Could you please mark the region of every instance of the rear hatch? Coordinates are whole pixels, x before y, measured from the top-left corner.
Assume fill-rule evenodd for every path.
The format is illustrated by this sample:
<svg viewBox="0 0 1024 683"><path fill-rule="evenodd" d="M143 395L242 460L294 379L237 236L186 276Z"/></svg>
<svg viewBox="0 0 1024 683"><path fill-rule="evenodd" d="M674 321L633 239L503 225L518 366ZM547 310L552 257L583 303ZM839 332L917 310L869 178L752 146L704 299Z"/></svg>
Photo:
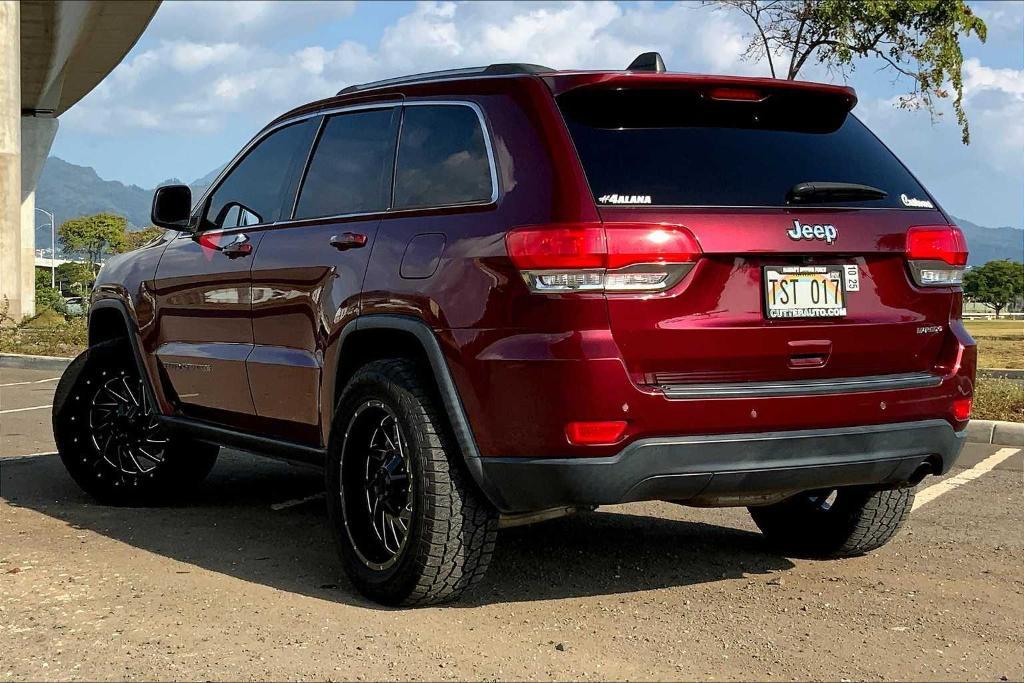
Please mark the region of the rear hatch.
<svg viewBox="0 0 1024 683"><path fill-rule="evenodd" d="M814 88L706 79L655 80L619 78L576 88L554 88L607 232L617 225L639 230L661 228L689 231L702 253L683 280L665 291L606 293L611 330L636 383L675 387L698 384L816 380L930 373L938 366L957 287L919 285L907 259L908 231L915 226L946 226L948 222L913 176L849 110L855 101L852 91L841 88Z"/></svg>

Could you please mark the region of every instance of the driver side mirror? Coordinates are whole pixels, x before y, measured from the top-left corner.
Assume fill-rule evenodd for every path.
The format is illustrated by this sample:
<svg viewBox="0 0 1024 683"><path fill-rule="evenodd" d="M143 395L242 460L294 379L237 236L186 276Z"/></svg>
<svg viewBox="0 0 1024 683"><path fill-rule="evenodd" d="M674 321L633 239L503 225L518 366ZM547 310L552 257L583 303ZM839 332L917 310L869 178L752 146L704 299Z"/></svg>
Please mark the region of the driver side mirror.
<svg viewBox="0 0 1024 683"><path fill-rule="evenodd" d="M184 231L188 230L188 223L191 212L191 189L186 185L168 185L156 189L153 199L151 214L151 222L156 226L175 230Z"/></svg>

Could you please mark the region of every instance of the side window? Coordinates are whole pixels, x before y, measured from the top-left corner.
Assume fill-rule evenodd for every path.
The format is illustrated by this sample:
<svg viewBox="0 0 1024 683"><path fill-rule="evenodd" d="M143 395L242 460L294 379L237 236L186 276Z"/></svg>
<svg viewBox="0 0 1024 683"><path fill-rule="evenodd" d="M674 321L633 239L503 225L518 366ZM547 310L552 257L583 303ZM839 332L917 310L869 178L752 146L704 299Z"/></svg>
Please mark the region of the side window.
<svg viewBox="0 0 1024 683"><path fill-rule="evenodd" d="M260 141L230 172L209 199L202 223L202 229L236 227L272 223L289 214L297 175L308 152L315 126L313 120L305 120L277 130Z"/></svg>
<svg viewBox="0 0 1024 683"><path fill-rule="evenodd" d="M395 131L399 109L391 107L385 109L361 111L333 116L326 120L301 189L294 219L383 211L388 208L389 192L394 157Z"/></svg>
<svg viewBox="0 0 1024 683"><path fill-rule="evenodd" d="M397 209L440 206L487 201L491 199L493 191L489 160L480 121L475 111L467 106L455 105L405 106L399 143L393 206Z"/></svg>

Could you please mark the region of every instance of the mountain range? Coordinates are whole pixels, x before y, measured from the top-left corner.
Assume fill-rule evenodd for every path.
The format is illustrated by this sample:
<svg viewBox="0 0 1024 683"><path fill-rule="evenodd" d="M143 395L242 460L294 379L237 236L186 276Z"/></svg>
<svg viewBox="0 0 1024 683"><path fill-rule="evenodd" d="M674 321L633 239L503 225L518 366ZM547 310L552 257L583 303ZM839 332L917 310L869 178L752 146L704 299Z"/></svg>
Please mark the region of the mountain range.
<svg viewBox="0 0 1024 683"><path fill-rule="evenodd" d="M70 218L105 212L126 216L131 229L141 229L150 225L149 221L152 197L155 188L148 189L111 180L103 180L92 167L75 165L56 157L52 156L47 159L37 185L36 206L54 214L57 225ZM198 198L208 187L220 172L221 166L206 175L189 183L194 198ZM49 244L50 239L48 222L43 218L41 230L37 216L36 237L37 247L41 248ZM175 184L183 182L174 177L157 185Z"/></svg>
<svg viewBox="0 0 1024 683"><path fill-rule="evenodd" d="M37 187L36 206L54 213L58 225L69 218L103 212L110 212L125 216L133 229L148 227L153 190L100 178L93 168L69 163L57 157L50 156L46 162ZM1024 230L1014 227L987 227L953 216L956 222L964 232L970 249L969 264L980 265L994 259L1009 258L1019 261L1024 260ZM189 183L194 197L198 198L220 173L221 167ZM41 248L50 243L49 227L44 219L42 226L36 225L36 244ZM182 182L176 179L170 179L159 185Z"/></svg>

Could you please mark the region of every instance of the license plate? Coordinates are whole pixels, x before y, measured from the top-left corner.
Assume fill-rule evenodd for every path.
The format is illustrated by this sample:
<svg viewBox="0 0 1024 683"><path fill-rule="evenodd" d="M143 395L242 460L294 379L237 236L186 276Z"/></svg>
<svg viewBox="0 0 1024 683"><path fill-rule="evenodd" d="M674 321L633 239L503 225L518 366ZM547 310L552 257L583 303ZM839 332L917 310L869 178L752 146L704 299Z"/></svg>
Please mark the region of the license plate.
<svg viewBox="0 0 1024 683"><path fill-rule="evenodd" d="M767 318L799 318L842 317L846 315L846 292L844 286L844 267L840 265L816 265L812 266L763 266Z"/></svg>

